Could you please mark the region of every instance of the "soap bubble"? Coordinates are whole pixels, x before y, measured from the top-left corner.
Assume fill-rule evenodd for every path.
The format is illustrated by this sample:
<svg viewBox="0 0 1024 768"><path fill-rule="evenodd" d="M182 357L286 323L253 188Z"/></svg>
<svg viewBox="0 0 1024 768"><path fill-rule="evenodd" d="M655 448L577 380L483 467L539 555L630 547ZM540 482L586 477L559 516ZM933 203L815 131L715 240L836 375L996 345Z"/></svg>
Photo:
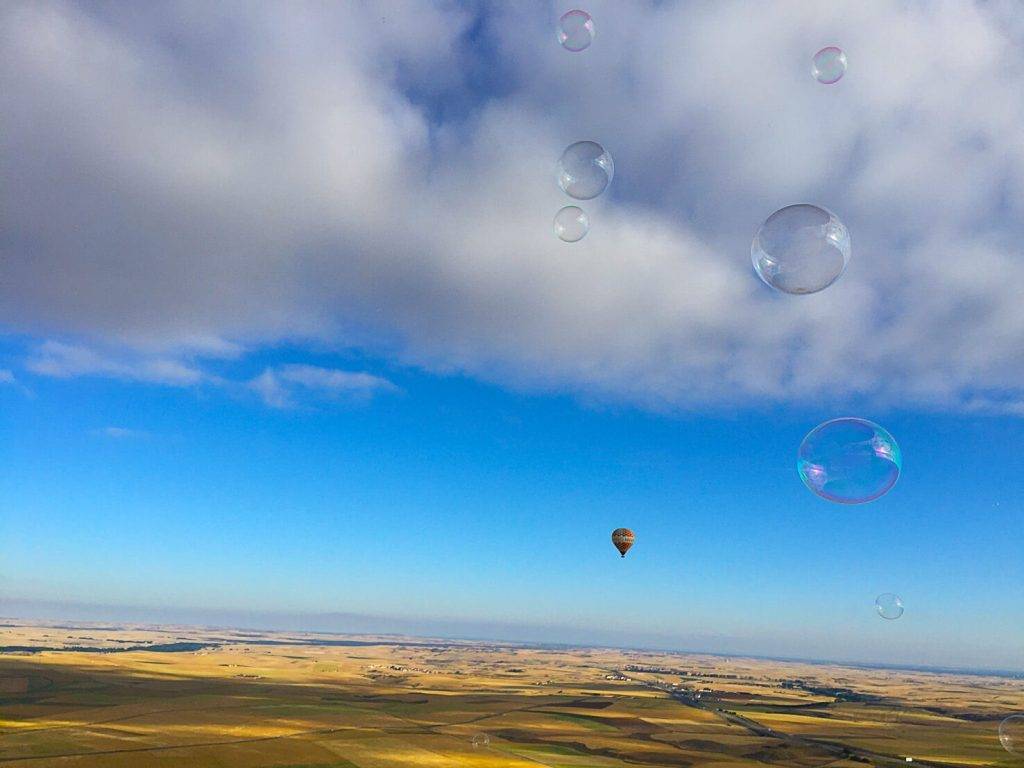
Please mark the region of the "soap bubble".
<svg viewBox="0 0 1024 768"><path fill-rule="evenodd" d="M584 210L575 206L566 206L555 215L555 232L560 240L564 240L567 243L574 243L583 239L590 230L590 218Z"/></svg>
<svg viewBox="0 0 1024 768"><path fill-rule="evenodd" d="M888 620L894 620L900 618L904 612L903 602L899 596L892 593L885 593L878 596L875 602L876 610L881 617Z"/></svg>
<svg viewBox="0 0 1024 768"><path fill-rule="evenodd" d="M584 211L576 206L567 206L558 211L554 219L554 228L556 235L562 240L570 243L580 241L589 232L589 219Z"/></svg>
<svg viewBox="0 0 1024 768"><path fill-rule="evenodd" d="M772 214L758 229L751 246L751 258L757 274L769 286L788 294L808 294L820 291L832 284L844 271L851 255L851 244L849 232L839 219L828 210L809 204L798 204L785 207Z"/></svg>
<svg viewBox="0 0 1024 768"><path fill-rule="evenodd" d="M478 733L473 736L471 740L472 746L475 748L481 748L488 747L490 743L490 737L485 733Z"/></svg>
<svg viewBox="0 0 1024 768"><path fill-rule="evenodd" d="M834 84L843 77L847 68L847 58L845 52L834 46L830 46L817 51L812 60L812 73L816 80L823 84Z"/></svg>
<svg viewBox="0 0 1024 768"><path fill-rule="evenodd" d="M570 145L563 153L558 163L558 183L562 190L571 197L581 200L591 199L601 194L612 180L614 173L614 165L611 155L599 144L592 141L581 141Z"/></svg>
<svg viewBox="0 0 1024 768"><path fill-rule="evenodd" d="M592 17L584 11L576 9L567 12L558 21L558 41L567 50L573 52L579 52L589 47L594 37L594 25Z"/></svg>
<svg viewBox="0 0 1024 768"><path fill-rule="evenodd" d="M1024 714L1016 714L1006 718L1000 723L999 730L999 738L1002 745L1007 751L1015 754L1024 755Z"/></svg>
<svg viewBox="0 0 1024 768"><path fill-rule="evenodd" d="M901 452L894 438L881 426L860 418L840 418L820 424L803 439L798 452L798 471L804 483L813 493L829 501L846 504L860 504L879 498L891 489L898 479L902 464Z"/></svg>

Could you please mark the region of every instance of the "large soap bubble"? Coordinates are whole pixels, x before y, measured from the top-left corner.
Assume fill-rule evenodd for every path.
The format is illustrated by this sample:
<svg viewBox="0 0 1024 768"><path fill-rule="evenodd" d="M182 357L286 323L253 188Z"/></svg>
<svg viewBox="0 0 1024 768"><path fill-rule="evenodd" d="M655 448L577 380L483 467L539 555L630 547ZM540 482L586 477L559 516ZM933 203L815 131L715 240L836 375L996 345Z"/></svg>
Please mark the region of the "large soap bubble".
<svg viewBox="0 0 1024 768"><path fill-rule="evenodd" d="M846 504L860 504L879 498L891 489L898 479L902 464L901 452L894 438L881 426L860 418L840 418L823 423L810 432L801 443L798 453L798 471L805 485L818 496L830 501Z"/></svg>
<svg viewBox="0 0 1024 768"><path fill-rule="evenodd" d="M558 211L553 221L555 234L563 241L572 243L580 240L589 232L589 219L584 211L576 206L567 206Z"/></svg>
<svg viewBox="0 0 1024 768"><path fill-rule="evenodd" d="M876 610L881 617L888 620L894 620L900 618L904 612L904 606L902 600L898 595L891 593L884 593L877 597L875 603Z"/></svg>
<svg viewBox="0 0 1024 768"><path fill-rule="evenodd" d="M821 84L833 84L842 78L847 69L847 57L843 50L834 46L830 46L817 51L812 60L812 74Z"/></svg>
<svg viewBox="0 0 1024 768"><path fill-rule="evenodd" d="M594 25L592 17L584 11L576 9L567 12L558 21L558 41L567 50L574 52L579 52L589 47L594 37Z"/></svg>
<svg viewBox="0 0 1024 768"><path fill-rule="evenodd" d="M1006 718L1000 723L999 730L999 738L1003 747L1009 752L1020 755L1024 755L1024 714L1017 714Z"/></svg>
<svg viewBox="0 0 1024 768"><path fill-rule="evenodd" d="M601 194L612 180L614 173L614 165L611 155L598 143L591 141L580 141L569 146L563 153L558 163L558 183L562 190L571 197L581 200L591 199Z"/></svg>
<svg viewBox="0 0 1024 768"><path fill-rule="evenodd" d="M758 229L751 246L751 256L754 268L762 280L771 287L789 294L808 294L820 291L832 284L844 271L851 255L851 242L848 230L836 216L827 210L810 204L798 204L785 207L772 214Z"/></svg>

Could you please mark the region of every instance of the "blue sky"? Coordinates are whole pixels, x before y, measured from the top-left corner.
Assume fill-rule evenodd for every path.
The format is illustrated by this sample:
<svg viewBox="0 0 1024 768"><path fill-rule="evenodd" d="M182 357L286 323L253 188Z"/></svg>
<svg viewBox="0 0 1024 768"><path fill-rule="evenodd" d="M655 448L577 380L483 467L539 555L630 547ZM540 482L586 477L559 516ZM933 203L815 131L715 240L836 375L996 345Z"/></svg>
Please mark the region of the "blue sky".
<svg viewBox="0 0 1024 768"><path fill-rule="evenodd" d="M806 430L834 413L819 407L665 417L623 407L589 407L565 396L510 393L460 377L431 376L363 358L324 356L291 349L265 352L257 364L313 363L369 369L392 380L398 389L365 402L322 403L301 410L268 408L256 399L94 379L26 378L30 395L8 386L3 393L3 499L11 511L2 521L4 594L31 600L210 609L208 621L219 612L350 613L453 621L461 631L494 637L500 624L525 624L518 637L636 643L784 655L984 665L1018 665L1022 604L1018 483L1024 459L1006 448L1024 437L1020 420L885 412L876 416L897 436L906 457L904 477L887 497L863 507L834 506L809 494L795 472L795 449ZM908 613L898 622L883 622L872 612L874 595L889 590L903 595ZM621 561L608 536L620 524L635 528L639 544Z"/></svg>
<svg viewBox="0 0 1024 768"><path fill-rule="evenodd" d="M1013 2L714 2L590 3L597 35L587 51L571 55L555 43L554 23L569 4L464 2L164 4L126 10L118 3L44 0L0 7L0 450L0 609L21 615L149 617L351 628L381 627L527 639L654 645L764 654L1024 668L1020 506L1024 401L1024 144L1024 25ZM799 439L822 420L859 414L885 424L903 448L905 473L893 493L865 507L832 507L804 490L793 467ZM753 275L748 248L760 221L794 201L832 209L850 229L854 252L843 278L817 296L776 295ZM591 233L571 247L553 237L551 218L568 201L554 182L554 162L570 142L599 139L615 158L616 177L602 197L585 203ZM830 43L847 50L849 73L827 88L809 76L812 53ZM900 622L881 622L871 609L875 594L898 591L909 607ZM622 524L638 531L636 551L620 562L608 534Z"/></svg>

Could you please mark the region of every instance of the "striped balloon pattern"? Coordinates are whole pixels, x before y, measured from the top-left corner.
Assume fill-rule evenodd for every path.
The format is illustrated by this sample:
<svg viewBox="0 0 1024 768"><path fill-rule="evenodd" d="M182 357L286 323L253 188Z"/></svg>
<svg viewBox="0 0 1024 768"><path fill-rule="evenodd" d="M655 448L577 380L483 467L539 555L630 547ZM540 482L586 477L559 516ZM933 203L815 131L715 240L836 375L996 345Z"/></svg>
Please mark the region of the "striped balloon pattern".
<svg viewBox="0 0 1024 768"><path fill-rule="evenodd" d="M612 542L623 558L625 557L626 553L633 545L635 541L635 535L633 531L627 528L618 528L612 532Z"/></svg>

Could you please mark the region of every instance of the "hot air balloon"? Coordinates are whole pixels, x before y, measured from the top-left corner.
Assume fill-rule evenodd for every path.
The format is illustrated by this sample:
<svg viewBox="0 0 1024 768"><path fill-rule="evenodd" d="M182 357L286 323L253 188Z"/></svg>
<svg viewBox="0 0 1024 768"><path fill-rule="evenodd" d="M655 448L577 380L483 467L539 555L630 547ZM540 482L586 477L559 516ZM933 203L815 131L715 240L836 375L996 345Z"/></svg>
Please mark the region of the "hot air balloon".
<svg viewBox="0 0 1024 768"><path fill-rule="evenodd" d="M627 528L618 528L612 532L612 542L623 558L625 557L627 551L631 548L635 541L635 535L633 531Z"/></svg>

